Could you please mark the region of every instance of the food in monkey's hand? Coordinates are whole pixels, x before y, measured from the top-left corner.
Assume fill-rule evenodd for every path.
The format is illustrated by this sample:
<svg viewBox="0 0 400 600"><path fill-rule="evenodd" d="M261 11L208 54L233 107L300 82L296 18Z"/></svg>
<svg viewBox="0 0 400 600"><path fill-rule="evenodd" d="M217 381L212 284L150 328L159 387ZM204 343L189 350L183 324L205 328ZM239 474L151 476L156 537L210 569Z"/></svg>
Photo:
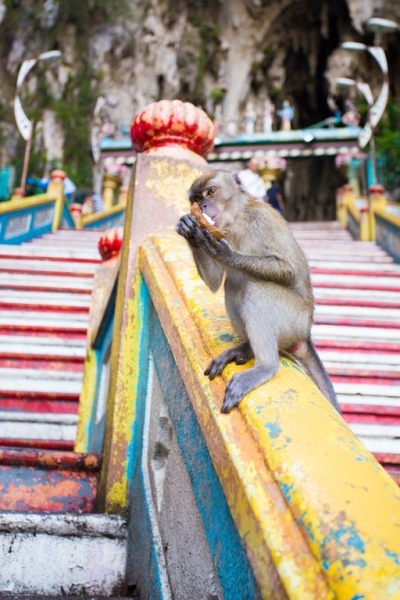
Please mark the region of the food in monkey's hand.
<svg viewBox="0 0 400 600"><path fill-rule="evenodd" d="M198 224L201 229L207 229L213 236L216 240L220 240L226 236L226 232L215 227L213 222L211 218L207 215L201 211L200 205L196 202L191 206L190 214L197 220Z"/></svg>

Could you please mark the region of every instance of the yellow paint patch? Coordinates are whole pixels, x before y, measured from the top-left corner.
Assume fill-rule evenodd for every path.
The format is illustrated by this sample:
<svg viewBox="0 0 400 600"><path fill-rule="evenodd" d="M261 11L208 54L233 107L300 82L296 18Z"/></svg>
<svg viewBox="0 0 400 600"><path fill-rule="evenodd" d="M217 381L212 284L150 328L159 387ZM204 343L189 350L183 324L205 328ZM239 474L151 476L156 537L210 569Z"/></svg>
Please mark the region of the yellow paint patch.
<svg viewBox="0 0 400 600"><path fill-rule="evenodd" d="M189 209L190 205L187 194L195 178L203 174L204 170L196 170L192 164L181 162L173 162L167 159L163 160L159 159L151 162L149 176L146 185L153 195L157 198L161 199L165 206L174 207L179 214L185 214Z"/></svg>
<svg viewBox="0 0 400 600"><path fill-rule="evenodd" d="M12 200L5 202L0 202L0 214L10 212L17 210L29 208L56 202L57 198L53 195L45 194L41 194L39 195Z"/></svg>
<svg viewBox="0 0 400 600"><path fill-rule="evenodd" d="M88 427L93 413L96 390L97 366L96 356L94 350L88 348L85 360L83 381L82 386L82 390L80 395L79 404L77 435L74 447L75 452L85 453L89 451Z"/></svg>

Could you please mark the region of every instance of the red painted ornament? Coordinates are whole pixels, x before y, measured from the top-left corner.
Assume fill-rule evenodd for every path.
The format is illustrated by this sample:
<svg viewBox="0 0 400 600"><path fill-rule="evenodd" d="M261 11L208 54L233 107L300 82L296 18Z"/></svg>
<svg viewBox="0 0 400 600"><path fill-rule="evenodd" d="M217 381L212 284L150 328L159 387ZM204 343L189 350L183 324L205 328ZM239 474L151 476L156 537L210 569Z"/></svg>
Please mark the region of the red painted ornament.
<svg viewBox="0 0 400 600"><path fill-rule="evenodd" d="M139 152L154 154L169 155L179 157L180 152L183 157L198 160L198 156L205 157L214 147L214 124L204 111L187 102L183 102L179 100L162 100L162 101L150 104L142 111L136 115L131 127L131 136L133 147Z"/></svg>
<svg viewBox="0 0 400 600"><path fill-rule="evenodd" d="M369 187L369 193L372 194L378 194L380 195L384 193L384 187L380 184L374 184L370 186Z"/></svg>
<svg viewBox="0 0 400 600"><path fill-rule="evenodd" d="M123 227L116 227L108 230L102 235L98 243L98 249L103 261L109 260L114 257L118 256L122 245L123 237Z"/></svg>
<svg viewBox="0 0 400 600"><path fill-rule="evenodd" d="M64 170L58 169L56 169L51 172L50 176L53 181L63 182L63 181L67 176L67 175Z"/></svg>

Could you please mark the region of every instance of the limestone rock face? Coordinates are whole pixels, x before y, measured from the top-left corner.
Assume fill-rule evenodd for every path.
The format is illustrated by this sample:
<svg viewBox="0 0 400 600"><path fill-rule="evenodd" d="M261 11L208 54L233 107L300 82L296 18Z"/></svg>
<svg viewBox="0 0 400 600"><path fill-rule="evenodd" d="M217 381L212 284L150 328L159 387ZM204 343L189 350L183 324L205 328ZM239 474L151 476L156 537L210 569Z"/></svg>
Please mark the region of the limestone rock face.
<svg viewBox="0 0 400 600"><path fill-rule="evenodd" d="M58 48L63 51L63 61L60 65L35 68L26 84L26 95L43 124L44 152L47 148L47 140L52 138L57 149L51 156L59 158L59 148L74 132L66 132L65 102L69 97L74 110L82 110L82 118L89 124L97 95L112 97L115 107L108 111L117 128L128 129L135 114L153 101L177 98L200 105L211 115L217 103L222 103L225 114L243 112L247 102L252 102L260 115L265 98L269 97L279 109L286 98L295 108L294 127L304 127L330 116L335 104L342 108L343 101L335 86L336 77L345 76L368 81L376 92L380 85L380 71L368 56L346 53L338 48L343 41L354 40L374 44L374 35L364 33L363 22L372 15L400 21L400 3L396 0L227 0L204 1L196 0L111 0L107 3L97 0L81 4L92 7L84 17L69 12L62 0L21 0L15 9L0 0L0 128L4 140L0 156L3 165L13 161L13 152L18 151L18 133L12 128L12 101L16 76L21 61L47 50ZM400 96L400 33L384 37L391 66L392 94ZM73 101L84 81L90 81L90 91L75 105ZM57 131L53 121L64 114L64 120ZM42 115L45 109L54 110L54 118Z"/></svg>

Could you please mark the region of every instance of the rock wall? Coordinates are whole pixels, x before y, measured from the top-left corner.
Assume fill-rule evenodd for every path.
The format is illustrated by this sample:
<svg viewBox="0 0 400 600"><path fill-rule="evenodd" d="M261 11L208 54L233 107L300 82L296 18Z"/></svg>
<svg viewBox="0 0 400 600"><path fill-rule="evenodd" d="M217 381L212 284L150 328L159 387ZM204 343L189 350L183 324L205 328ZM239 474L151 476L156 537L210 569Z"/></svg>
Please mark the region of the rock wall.
<svg viewBox="0 0 400 600"><path fill-rule="evenodd" d="M400 21L400 3L395 0L221 0L108 0L93 0L89 4L73 0L15 0L8 2L0 1L0 130L3 142L0 158L3 164L11 163L21 154L22 146L14 127L12 101L17 71L22 60L43 51L57 48L63 51L62 65L35 67L24 88L24 104L40 124L42 139L35 149L53 163L62 162L81 183L90 177L90 155L74 158L74 148L87 144L90 120L97 95L103 93L117 105L110 112L111 119L126 129L135 113L151 101L176 97L202 105L211 115L217 103L222 102L225 114L237 109L243 113L246 102L252 101L257 109L268 96L279 106L287 98L295 108L294 128L306 126L330 116L336 103L340 108L344 103L335 86L336 76L349 76L368 81L376 91L380 82L380 71L366 55L347 53L339 49L340 43L349 39L374 43L374 35L364 33L363 22L372 14ZM384 37L391 66L392 95L400 97L400 34ZM337 183L337 175L332 166L325 168L328 188ZM321 212L332 217L333 197L323 200L332 206ZM287 201L295 216L295 197L291 191ZM310 175L314 167L309 163L300 170ZM50 152L48 142L54 139L54 148ZM306 210L309 219L315 217L310 211ZM297 167L287 175L293 177Z"/></svg>

